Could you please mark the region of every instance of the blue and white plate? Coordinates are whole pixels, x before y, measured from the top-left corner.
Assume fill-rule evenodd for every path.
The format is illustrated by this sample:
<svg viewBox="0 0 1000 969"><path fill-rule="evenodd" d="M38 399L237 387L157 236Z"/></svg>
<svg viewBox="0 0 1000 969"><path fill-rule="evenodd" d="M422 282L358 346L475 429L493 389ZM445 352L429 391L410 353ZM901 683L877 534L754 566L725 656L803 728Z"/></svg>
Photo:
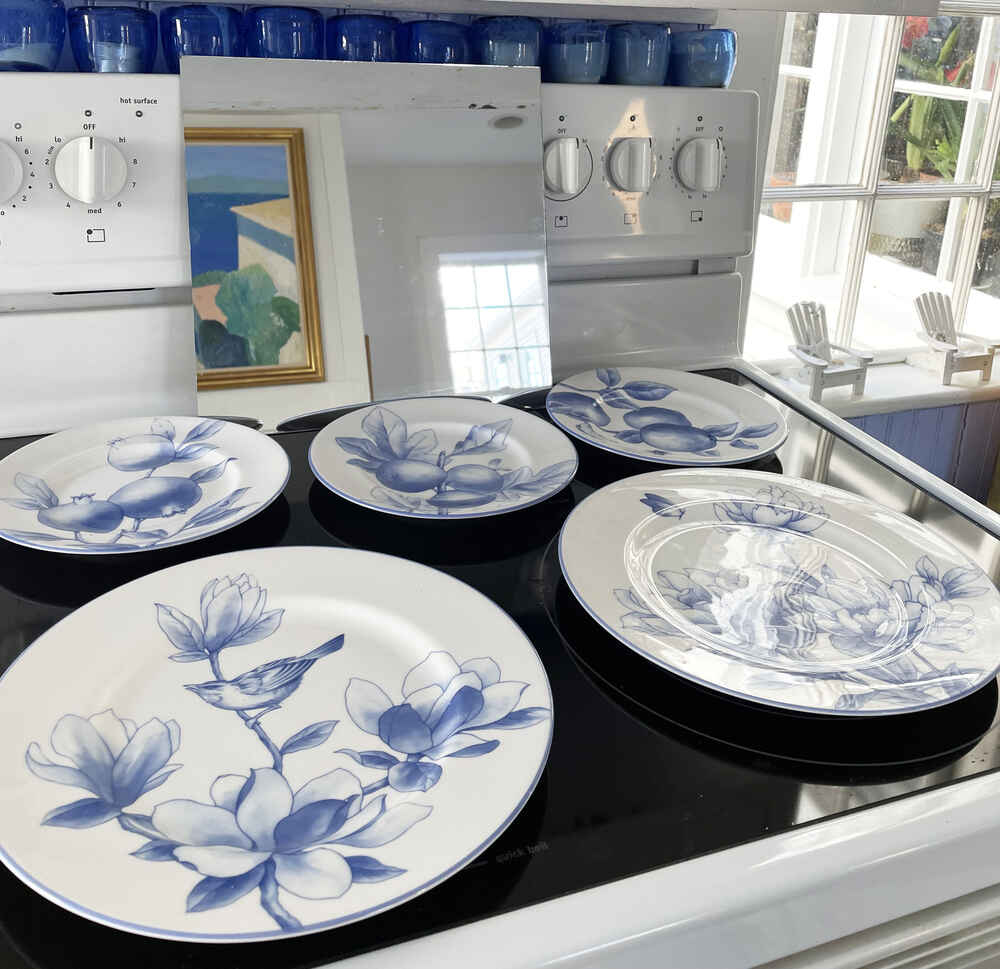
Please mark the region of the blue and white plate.
<svg viewBox="0 0 1000 969"><path fill-rule="evenodd" d="M567 486L576 474L577 454L570 440L547 422L522 411L485 401L450 397L420 397L381 403L354 411L334 421L317 434L309 450L310 465L317 478L334 493L363 506L396 515L423 518L467 518L501 514L536 504Z"/></svg>
<svg viewBox="0 0 1000 969"><path fill-rule="evenodd" d="M16 875L45 897L83 917L141 935L198 942L258 941L312 933L364 918L413 898L446 878L487 847L520 812L545 766L552 732L552 699L544 668L519 626L486 597L450 576L409 561L363 551L309 547L246 551L196 560L143 577L90 602L44 633L0 678L0 858Z"/></svg>
<svg viewBox="0 0 1000 969"><path fill-rule="evenodd" d="M560 535L560 561L568 585L586 610L616 638L658 665L695 682L758 703L815 713L865 716L911 712L948 703L991 681L1000 666L1000 594L985 573L962 553L913 520L847 492L804 480L734 469L661 471L627 478L595 492L572 511Z"/></svg>
<svg viewBox="0 0 1000 969"><path fill-rule="evenodd" d="M767 400L745 388L698 374L662 369L625 367L595 369L572 376L555 385L546 396L546 408L553 421L570 435L605 450L658 464L717 466L752 462L775 451L787 437L787 427L781 412Z"/></svg>
<svg viewBox="0 0 1000 969"><path fill-rule="evenodd" d="M0 535L11 542L48 551L78 554L124 554L185 543L228 529L260 512L280 495L288 479L290 466L286 453L274 440L252 429L221 420L192 417L155 417L122 419L73 428L34 441L0 461Z"/></svg>

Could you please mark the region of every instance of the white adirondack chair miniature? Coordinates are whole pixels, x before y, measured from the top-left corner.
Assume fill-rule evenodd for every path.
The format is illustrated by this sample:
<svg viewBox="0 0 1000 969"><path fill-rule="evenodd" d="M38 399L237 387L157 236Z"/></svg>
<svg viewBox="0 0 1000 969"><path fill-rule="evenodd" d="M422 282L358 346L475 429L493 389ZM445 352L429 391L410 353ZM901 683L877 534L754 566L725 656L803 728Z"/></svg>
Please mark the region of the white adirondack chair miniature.
<svg viewBox="0 0 1000 969"><path fill-rule="evenodd" d="M993 343L986 339L963 331L957 331L950 296L939 292L925 292L914 300L923 329L916 334L922 340L936 350L945 352L942 379L943 385L951 385L953 373L980 370L982 381L988 381L991 376L994 354L1000 343Z"/></svg>
<svg viewBox="0 0 1000 969"><path fill-rule="evenodd" d="M867 374L867 368L874 358L871 354L835 344L829 340L825 305L811 301L802 301L788 308L786 312L796 343L789 347L790 351L809 368L810 399L819 402L826 387L853 385L852 396L857 397L863 393ZM835 350L847 356L847 360L833 355Z"/></svg>

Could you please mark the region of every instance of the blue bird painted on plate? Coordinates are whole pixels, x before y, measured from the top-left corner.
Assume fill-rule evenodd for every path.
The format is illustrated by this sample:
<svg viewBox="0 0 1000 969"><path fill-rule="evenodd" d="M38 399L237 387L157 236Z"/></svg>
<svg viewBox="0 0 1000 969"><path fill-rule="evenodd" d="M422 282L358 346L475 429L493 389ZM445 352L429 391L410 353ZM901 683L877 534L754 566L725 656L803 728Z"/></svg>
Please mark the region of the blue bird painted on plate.
<svg viewBox="0 0 1000 969"><path fill-rule="evenodd" d="M230 680L215 680L197 684L189 684L185 686L211 705L224 709L243 711L258 710L250 722L255 722L266 713L278 709L283 701L299 687L305 674L319 659L337 651L343 647L345 636L341 634L302 656L275 660L249 670Z"/></svg>

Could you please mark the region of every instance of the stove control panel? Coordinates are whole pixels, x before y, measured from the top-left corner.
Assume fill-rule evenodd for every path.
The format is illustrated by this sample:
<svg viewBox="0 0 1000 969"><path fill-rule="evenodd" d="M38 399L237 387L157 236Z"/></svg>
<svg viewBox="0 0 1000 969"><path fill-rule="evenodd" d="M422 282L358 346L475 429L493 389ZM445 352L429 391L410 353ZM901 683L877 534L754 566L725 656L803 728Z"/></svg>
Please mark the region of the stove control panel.
<svg viewBox="0 0 1000 969"><path fill-rule="evenodd" d="M0 75L0 293L96 291L189 285L190 263L184 182L184 147L178 78L172 76L105 74L52 74L43 78L17 73Z"/></svg>
<svg viewBox="0 0 1000 969"><path fill-rule="evenodd" d="M543 165L548 256L551 267L657 260L690 260L733 257L749 253L752 248L756 175L758 100L756 93L714 89L544 84L542 88L543 122Z"/></svg>

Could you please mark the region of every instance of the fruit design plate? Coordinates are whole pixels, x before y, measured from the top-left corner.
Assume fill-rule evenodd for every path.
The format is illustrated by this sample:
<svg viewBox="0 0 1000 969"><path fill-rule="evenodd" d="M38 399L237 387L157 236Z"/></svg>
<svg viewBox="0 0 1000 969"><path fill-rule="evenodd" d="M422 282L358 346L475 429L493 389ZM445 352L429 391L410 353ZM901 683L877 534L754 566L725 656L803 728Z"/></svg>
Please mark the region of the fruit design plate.
<svg viewBox="0 0 1000 969"><path fill-rule="evenodd" d="M788 434L783 416L770 402L743 387L697 374L661 369L639 368L600 368L573 376L555 385L546 398L546 408L553 421L570 435L604 450L652 462L680 465L728 465L752 462L778 449Z"/></svg>
<svg viewBox="0 0 1000 969"><path fill-rule="evenodd" d="M567 486L577 470L577 455L571 442L558 429L530 414L490 402L448 397L430 397L399 400L363 408L341 417L318 433L309 449L309 462L316 477L335 494L366 507L396 515L423 518L465 518L501 514L536 504Z"/></svg>
<svg viewBox="0 0 1000 969"><path fill-rule="evenodd" d="M223 531L257 514L281 494L289 475L289 457L271 438L252 429L220 420L191 417L159 417L116 420L70 429L34 441L0 461L0 536L18 544L56 552L80 554L122 554L181 544Z"/></svg>

